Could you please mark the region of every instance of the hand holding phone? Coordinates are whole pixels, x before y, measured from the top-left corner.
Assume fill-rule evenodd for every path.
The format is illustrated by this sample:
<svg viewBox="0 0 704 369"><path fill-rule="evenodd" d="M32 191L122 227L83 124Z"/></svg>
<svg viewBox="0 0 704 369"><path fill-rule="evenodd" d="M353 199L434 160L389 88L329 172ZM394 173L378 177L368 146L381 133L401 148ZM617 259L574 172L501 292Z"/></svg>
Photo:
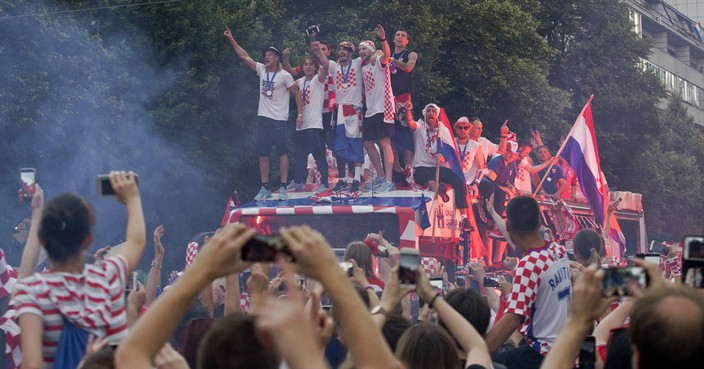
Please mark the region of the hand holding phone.
<svg viewBox="0 0 704 369"><path fill-rule="evenodd" d="M630 296L637 290L645 288L648 284L648 275L642 267L631 267L627 268L603 268L604 276L602 283L602 297L621 296Z"/></svg>
<svg viewBox="0 0 704 369"><path fill-rule="evenodd" d="M704 288L704 236L686 236L683 241L682 266L682 276L683 284L696 288Z"/></svg>
<svg viewBox="0 0 704 369"><path fill-rule="evenodd" d="M281 255L290 262L294 261L293 255L285 244L282 238L278 234L268 235L256 235L243 246L241 253L241 257L243 261L252 262L274 262L277 256Z"/></svg>
<svg viewBox="0 0 704 369"><path fill-rule="evenodd" d="M20 171L20 177L21 187L18 192L20 201L30 201L35 193L36 175L36 169L32 168L21 168Z"/></svg>

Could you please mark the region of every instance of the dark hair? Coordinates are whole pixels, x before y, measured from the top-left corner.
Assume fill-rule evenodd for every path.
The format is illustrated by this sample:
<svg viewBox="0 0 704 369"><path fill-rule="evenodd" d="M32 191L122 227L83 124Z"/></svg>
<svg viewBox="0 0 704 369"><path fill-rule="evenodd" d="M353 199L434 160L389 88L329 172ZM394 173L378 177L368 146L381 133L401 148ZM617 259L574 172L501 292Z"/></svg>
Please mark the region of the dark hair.
<svg viewBox="0 0 704 369"><path fill-rule="evenodd" d="M510 200L506 208L506 212L507 222L510 228L510 231L518 234L525 234L538 231L540 227L540 207L536 200L531 197L525 196L519 196Z"/></svg>
<svg viewBox="0 0 704 369"><path fill-rule="evenodd" d="M330 48L330 46L328 42L326 41L324 41L320 40L319 43L322 44L326 45L328 48L329 50Z"/></svg>
<svg viewBox="0 0 704 369"><path fill-rule="evenodd" d="M359 241L355 241L348 244L345 250L343 258L345 260L353 259L357 264L357 266L363 269L367 278L371 277L373 275L372 266L372 255L371 250L369 246L363 242Z"/></svg>
<svg viewBox="0 0 704 369"><path fill-rule="evenodd" d="M610 339L609 340L607 348L607 356L606 361L604 364L604 369L631 369L632 365L631 361L632 357L631 343L626 328L619 328L621 329L612 330Z"/></svg>
<svg viewBox="0 0 704 369"><path fill-rule="evenodd" d="M115 368L115 352L116 346L108 344L101 349L94 353L85 357L83 364L80 367L80 369L111 369Z"/></svg>
<svg viewBox="0 0 704 369"><path fill-rule="evenodd" d="M182 344L179 350L179 352L189 364L189 368L196 368L197 362L197 356L200 343L212 324L214 319L206 318L201 318L189 321L184 332L183 337Z"/></svg>
<svg viewBox="0 0 704 369"><path fill-rule="evenodd" d="M548 146L546 145L541 145L536 148L536 152L543 148L549 151L547 152L550 152L550 150Z"/></svg>
<svg viewBox="0 0 704 369"><path fill-rule="evenodd" d="M532 143L531 145L530 141L523 139L522 139L517 142L518 146L519 149L523 147L531 147L532 149Z"/></svg>
<svg viewBox="0 0 704 369"><path fill-rule="evenodd" d="M397 28L396 32L401 31L406 33L407 37L407 38L410 44L411 39L411 35L409 31L407 29L400 27L398 28Z"/></svg>
<svg viewBox="0 0 704 369"><path fill-rule="evenodd" d="M650 291L636 301L631 314L630 339L634 346L638 349L640 368L644 369L669 367L674 368L693 368L700 367L704 361L704 305L702 298L694 290L684 287L677 287L673 286Z"/></svg>
<svg viewBox="0 0 704 369"><path fill-rule="evenodd" d="M61 262L79 254L86 239L91 234L91 230L95 220L92 208L83 198L71 193L66 193L53 198L44 209L41 220L39 232L39 237L50 259Z"/></svg>
<svg viewBox="0 0 704 369"><path fill-rule="evenodd" d="M595 263L599 265L601 264L601 260L599 256L604 248L604 240L598 233L591 229L585 228L576 233L573 239L573 248L575 252L575 256L579 256L580 259L584 260L588 260L585 266Z"/></svg>
<svg viewBox="0 0 704 369"><path fill-rule="evenodd" d="M401 315L397 314L388 314L386 321L382 329L382 333L386 341L390 347L392 351L395 351L398 344L400 338L407 329L411 327L410 321Z"/></svg>
<svg viewBox="0 0 704 369"><path fill-rule="evenodd" d="M262 345L256 337L255 326L256 317L239 314L231 314L214 321L210 328L201 342L198 353L197 368L206 369L227 369L250 368L256 363L256 368L269 369L279 369L280 359L275 351Z"/></svg>
<svg viewBox="0 0 704 369"><path fill-rule="evenodd" d="M401 337L395 351L396 357L410 369L458 368L460 367L459 357L458 357L452 337L443 329L431 323L421 323L406 330Z"/></svg>
<svg viewBox="0 0 704 369"><path fill-rule="evenodd" d="M448 304L468 321L481 335L485 334L489 325L491 317L490 307L483 297L479 293L472 289L457 288L451 291L445 296L445 300ZM442 320L439 320L438 324L449 331L448 328Z"/></svg>
<svg viewBox="0 0 704 369"><path fill-rule="evenodd" d="M302 58L301 65L301 69L306 59L310 59L313 64L314 64L315 71L318 72L319 68L318 62L316 58L314 56L310 55L306 55ZM301 71L302 73L302 70Z"/></svg>

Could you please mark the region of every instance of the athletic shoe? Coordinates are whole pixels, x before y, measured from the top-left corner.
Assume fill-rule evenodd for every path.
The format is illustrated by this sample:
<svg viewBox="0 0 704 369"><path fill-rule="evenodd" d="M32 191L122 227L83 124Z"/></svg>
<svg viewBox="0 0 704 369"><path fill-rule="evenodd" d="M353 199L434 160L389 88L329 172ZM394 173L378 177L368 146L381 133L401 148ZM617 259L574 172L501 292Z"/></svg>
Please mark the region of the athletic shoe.
<svg viewBox="0 0 704 369"><path fill-rule="evenodd" d="M268 189L267 189L263 186L262 185L258 193L255 197L254 200L257 201L262 201L268 198L271 198L272 196L272 192Z"/></svg>
<svg viewBox="0 0 704 369"><path fill-rule="evenodd" d="M388 181L384 180L380 186L376 189L376 192L381 193L385 192L394 191L396 188L394 184Z"/></svg>
<svg viewBox="0 0 704 369"><path fill-rule="evenodd" d="M279 201L283 201L288 200L288 196L286 188L283 186L281 186L279 191L278 198Z"/></svg>
<svg viewBox="0 0 704 369"><path fill-rule="evenodd" d="M378 187L386 180L382 178L382 177L374 177L372 181L369 183L365 185L365 189L370 190L373 188L377 188Z"/></svg>
<svg viewBox="0 0 704 369"><path fill-rule="evenodd" d="M339 192L344 190L347 189L348 185L343 179L340 179L332 190L334 191L332 192Z"/></svg>
<svg viewBox="0 0 704 369"><path fill-rule="evenodd" d="M350 188L350 191L351 193L360 191L360 182L356 180L353 180L352 184Z"/></svg>
<svg viewBox="0 0 704 369"><path fill-rule="evenodd" d="M305 187L305 185L301 183L297 183L296 181L291 181L291 182L286 188L287 191L299 191L304 189Z"/></svg>
<svg viewBox="0 0 704 369"><path fill-rule="evenodd" d="M322 184L321 184L316 192L316 193L320 193L325 191L329 189L328 188L326 185Z"/></svg>

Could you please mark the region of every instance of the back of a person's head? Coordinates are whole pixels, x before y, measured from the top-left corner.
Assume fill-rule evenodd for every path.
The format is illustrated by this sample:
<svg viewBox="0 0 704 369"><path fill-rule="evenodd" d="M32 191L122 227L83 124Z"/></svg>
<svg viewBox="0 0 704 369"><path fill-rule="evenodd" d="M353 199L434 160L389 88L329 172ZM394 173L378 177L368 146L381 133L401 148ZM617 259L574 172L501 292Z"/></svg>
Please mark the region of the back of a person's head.
<svg viewBox="0 0 704 369"><path fill-rule="evenodd" d="M518 196L509 201L506 210L507 223L510 232L520 234L526 234L539 231L540 225L540 207L536 200L528 196Z"/></svg>
<svg viewBox="0 0 704 369"><path fill-rule="evenodd" d="M172 346L178 351L184 342L184 333L190 321L198 319L210 319L210 315L206 307L201 301L194 299L189 308L179 322L171 339Z"/></svg>
<svg viewBox="0 0 704 369"><path fill-rule="evenodd" d="M95 352L91 354L86 356L83 362L79 367L79 369L111 369L115 368L114 360L115 356L115 346L108 345Z"/></svg>
<svg viewBox="0 0 704 369"><path fill-rule="evenodd" d="M701 296L691 289L684 287L671 286L650 291L636 301L631 315L630 332L630 338L638 353L639 369L662 368L700 368L704 360L704 303Z"/></svg>
<svg viewBox="0 0 704 369"><path fill-rule="evenodd" d="M414 326L406 330L399 340L395 353L398 359L405 364L407 369L433 369L438 368L451 369L460 368L460 362L452 337L442 328L430 323L423 323Z"/></svg>
<svg viewBox="0 0 704 369"><path fill-rule="evenodd" d="M410 321L401 315L399 314L389 314L386 319L384 326L382 328L382 333L386 341L390 347L392 351L395 351L399 341L404 332L411 327Z"/></svg>
<svg viewBox="0 0 704 369"><path fill-rule="evenodd" d="M491 316L490 308L485 300L479 293L472 289L457 288L449 292L444 299L452 308L458 312L482 335L486 334L490 322ZM439 325L447 330L447 327L442 320L439 320Z"/></svg>
<svg viewBox="0 0 704 369"><path fill-rule="evenodd" d="M50 259L54 261L62 262L80 253L86 239L91 233L91 229L94 222L94 216L91 207L83 198L71 193L65 193L54 198L48 202L43 211L39 229L39 237Z"/></svg>
<svg viewBox="0 0 704 369"><path fill-rule="evenodd" d="M579 262L586 261L585 265L590 265L594 263L601 265L601 260L599 256L604 248L604 241L600 234L593 230L585 228L576 233L573 239L573 248L576 256Z"/></svg>
<svg viewBox="0 0 704 369"><path fill-rule="evenodd" d="M370 247L366 243L359 241L355 241L348 244L345 251L344 256L344 260L348 260L352 259L356 262L359 267L365 271L365 275L368 277L372 275L372 255Z"/></svg>
<svg viewBox="0 0 704 369"><path fill-rule="evenodd" d="M189 365L190 368L196 368L197 362L197 356L199 348L199 344L208 331L213 322L213 319L207 318L201 318L189 321L183 334L182 344L179 351Z"/></svg>
<svg viewBox="0 0 704 369"><path fill-rule="evenodd" d="M255 332L255 317L239 314L229 314L213 322L209 330L201 342L198 353L197 368L204 369L242 369L247 368L278 369L280 361L278 356L274 350L266 347L260 343Z"/></svg>
<svg viewBox="0 0 704 369"><path fill-rule="evenodd" d="M631 344L627 330L623 332L616 331L609 340L607 348L607 358L603 369L632 369L632 355Z"/></svg>

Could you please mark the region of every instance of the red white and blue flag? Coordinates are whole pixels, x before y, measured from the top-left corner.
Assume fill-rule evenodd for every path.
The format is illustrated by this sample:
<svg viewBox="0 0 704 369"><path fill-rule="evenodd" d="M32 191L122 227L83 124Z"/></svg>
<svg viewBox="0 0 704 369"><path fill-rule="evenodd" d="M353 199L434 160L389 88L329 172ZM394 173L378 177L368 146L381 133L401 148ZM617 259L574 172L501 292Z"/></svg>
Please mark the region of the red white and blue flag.
<svg viewBox="0 0 704 369"><path fill-rule="evenodd" d="M442 155L445 158L447 165L459 178L464 179L464 174L461 163L459 152L449 120L443 108L441 108L439 115L439 130L437 146L437 153Z"/></svg>
<svg viewBox="0 0 704 369"><path fill-rule="evenodd" d="M577 118L563 145L560 155L574 171L579 182L582 192L594 214L596 223L603 228L605 220L609 203L609 192L607 183L601 168L596 137L592 115L590 98L581 113ZM625 239L615 218L611 213L609 235L612 242L619 245L619 256L622 256L625 250ZM610 256L614 256L614 252L609 252Z"/></svg>

